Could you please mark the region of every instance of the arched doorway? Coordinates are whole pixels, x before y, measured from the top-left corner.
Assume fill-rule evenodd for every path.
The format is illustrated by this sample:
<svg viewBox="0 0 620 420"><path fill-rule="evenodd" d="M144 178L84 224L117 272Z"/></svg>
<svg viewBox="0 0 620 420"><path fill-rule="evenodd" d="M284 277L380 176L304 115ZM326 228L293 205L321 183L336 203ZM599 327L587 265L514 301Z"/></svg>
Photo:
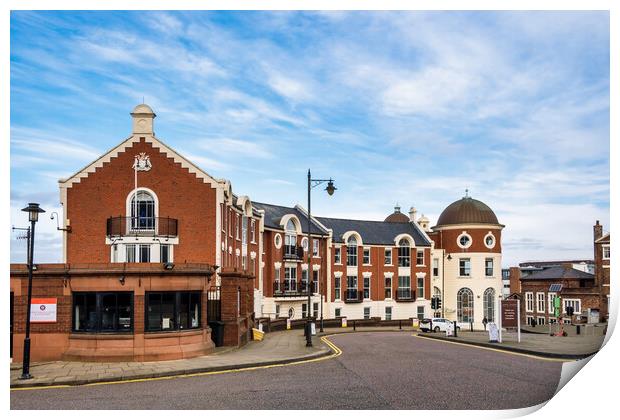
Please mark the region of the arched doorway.
<svg viewBox="0 0 620 420"><path fill-rule="evenodd" d="M469 323L474 321L474 303L473 292L468 288L463 288L458 291L457 296L457 318L458 322Z"/></svg>

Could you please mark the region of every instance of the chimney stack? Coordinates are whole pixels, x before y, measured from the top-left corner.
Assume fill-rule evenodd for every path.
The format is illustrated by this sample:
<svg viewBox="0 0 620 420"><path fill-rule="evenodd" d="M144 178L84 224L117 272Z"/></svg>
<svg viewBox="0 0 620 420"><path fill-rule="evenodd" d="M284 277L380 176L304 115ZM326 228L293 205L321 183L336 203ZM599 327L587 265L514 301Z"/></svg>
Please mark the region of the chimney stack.
<svg viewBox="0 0 620 420"><path fill-rule="evenodd" d="M415 222L416 220L417 210L414 208L416 207L411 207L409 211L409 216L410 222Z"/></svg>
<svg viewBox="0 0 620 420"><path fill-rule="evenodd" d="M595 224L593 229L594 235L594 241L595 241L603 236L603 226L601 225L600 224L598 219Z"/></svg>

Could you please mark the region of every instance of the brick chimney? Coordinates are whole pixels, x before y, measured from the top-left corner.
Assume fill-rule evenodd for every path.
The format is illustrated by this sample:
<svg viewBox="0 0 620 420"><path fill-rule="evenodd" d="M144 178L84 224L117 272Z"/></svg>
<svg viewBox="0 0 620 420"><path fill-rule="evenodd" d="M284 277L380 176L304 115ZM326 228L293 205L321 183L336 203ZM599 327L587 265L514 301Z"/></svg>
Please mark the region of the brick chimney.
<svg viewBox="0 0 620 420"><path fill-rule="evenodd" d="M521 272L519 267L510 267L510 293L520 293L521 291L521 282L520 280L521 276Z"/></svg>
<svg viewBox="0 0 620 420"><path fill-rule="evenodd" d="M595 241L603 236L603 227L599 222L599 220L597 220L596 223L593 228L594 236L594 241Z"/></svg>

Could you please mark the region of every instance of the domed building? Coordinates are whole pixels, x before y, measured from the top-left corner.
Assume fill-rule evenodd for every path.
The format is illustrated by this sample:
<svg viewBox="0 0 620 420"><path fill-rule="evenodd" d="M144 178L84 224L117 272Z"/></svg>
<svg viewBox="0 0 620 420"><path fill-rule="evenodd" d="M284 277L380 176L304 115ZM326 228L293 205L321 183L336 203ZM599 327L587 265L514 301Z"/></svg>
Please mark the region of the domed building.
<svg viewBox="0 0 620 420"><path fill-rule="evenodd" d="M429 235L434 242L433 261L434 268L433 285L435 293L442 296L442 307L440 315L448 319L461 323L461 328L467 328L471 322L476 330L484 328L483 319L492 322L497 322L497 301L501 296L502 287L501 272L501 232L505 225L500 224L496 215L490 207L483 202L470 197L467 192L465 196L446 207L441 214Z"/></svg>

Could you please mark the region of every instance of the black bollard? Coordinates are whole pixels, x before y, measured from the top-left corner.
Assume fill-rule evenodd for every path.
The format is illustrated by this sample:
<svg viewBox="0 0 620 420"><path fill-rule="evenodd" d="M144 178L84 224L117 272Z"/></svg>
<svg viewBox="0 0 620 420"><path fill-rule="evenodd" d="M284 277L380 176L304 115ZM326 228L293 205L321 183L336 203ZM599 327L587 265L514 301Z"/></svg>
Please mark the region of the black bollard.
<svg viewBox="0 0 620 420"><path fill-rule="evenodd" d="M402 330L402 320L399 320L399 330Z"/></svg>
<svg viewBox="0 0 620 420"><path fill-rule="evenodd" d="M356 322L354 319L353 324L353 329L355 332L356 328Z"/></svg>
<svg viewBox="0 0 620 420"><path fill-rule="evenodd" d="M457 332L457 321L453 321L454 329L454 337L458 337Z"/></svg>

